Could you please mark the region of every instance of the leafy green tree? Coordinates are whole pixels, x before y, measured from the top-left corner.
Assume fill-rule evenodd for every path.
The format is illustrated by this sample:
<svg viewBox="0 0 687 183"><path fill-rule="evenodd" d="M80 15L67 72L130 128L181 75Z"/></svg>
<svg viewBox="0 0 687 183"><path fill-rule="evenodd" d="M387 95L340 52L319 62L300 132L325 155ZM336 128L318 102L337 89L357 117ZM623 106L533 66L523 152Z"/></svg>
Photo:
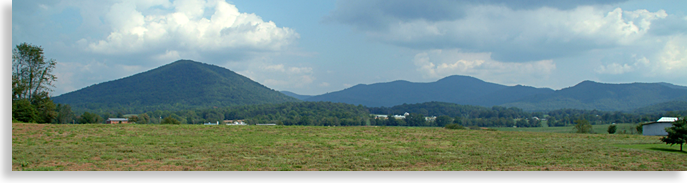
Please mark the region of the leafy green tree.
<svg viewBox="0 0 687 183"><path fill-rule="evenodd" d="M161 124L180 124L182 123L178 120L170 116L165 117L162 121Z"/></svg>
<svg viewBox="0 0 687 183"><path fill-rule="evenodd" d="M72 123L75 118L76 118L74 114L71 109L71 106L67 104L63 105L62 104L58 104L57 107L57 117L56 119L57 123L62 124L67 124Z"/></svg>
<svg viewBox="0 0 687 183"><path fill-rule="evenodd" d="M576 131L576 133L591 133L592 131L592 125L587 120L583 119L579 119L574 121L576 124L574 127L574 128Z"/></svg>
<svg viewBox="0 0 687 183"><path fill-rule="evenodd" d="M150 116L149 118L148 114L144 113L142 114L140 114L139 117L138 122L136 123L141 124L146 124L150 122Z"/></svg>
<svg viewBox="0 0 687 183"><path fill-rule="evenodd" d="M680 151L684 151L682 147L685 142L687 142L687 119L683 119L675 122L673 122L673 126L665 129L668 134L667 136L660 139L661 141L671 145L678 144L680 145Z"/></svg>
<svg viewBox="0 0 687 183"><path fill-rule="evenodd" d="M79 123L82 124L95 124L99 123L103 121L103 118L99 115L93 113L85 112L79 117Z"/></svg>
<svg viewBox="0 0 687 183"><path fill-rule="evenodd" d="M20 99L16 100L12 100L12 118L22 122L36 123L39 120L38 111L32 106L28 100L29 99Z"/></svg>
<svg viewBox="0 0 687 183"><path fill-rule="evenodd" d="M608 133L610 134L614 134L616 132L617 128L617 126L615 125L610 125L607 130Z"/></svg>
<svg viewBox="0 0 687 183"><path fill-rule="evenodd" d="M438 116L435 120L436 125L439 126L445 126L449 124L453 123L454 119L446 115L441 115L443 116Z"/></svg>
<svg viewBox="0 0 687 183"><path fill-rule="evenodd" d="M406 116L405 120L408 126L423 126L425 122L425 119L423 115L421 114L416 113L412 113L407 116Z"/></svg>
<svg viewBox="0 0 687 183"><path fill-rule="evenodd" d="M13 118L20 120L21 119L25 120L29 119L39 123L51 123L57 116L56 108L49 96L50 87L56 79L52 72L55 67L56 63L54 59L46 61L41 47L32 45L25 43L17 45L13 50L12 61L12 100L27 100L35 110L28 110L26 108L25 102L19 102L17 107L24 107L20 109L13 108ZM20 112L14 112L14 110L23 110ZM18 116L20 115L30 115L28 116ZM35 113L29 112L35 111Z"/></svg>
<svg viewBox="0 0 687 183"><path fill-rule="evenodd" d="M32 45L25 43L17 45L13 50L12 61L13 99L27 99L33 103L32 99L42 93L48 93L50 90L49 86L52 86L52 82L58 78L51 73L55 67L56 61L53 59L46 61L44 55L42 47Z"/></svg>

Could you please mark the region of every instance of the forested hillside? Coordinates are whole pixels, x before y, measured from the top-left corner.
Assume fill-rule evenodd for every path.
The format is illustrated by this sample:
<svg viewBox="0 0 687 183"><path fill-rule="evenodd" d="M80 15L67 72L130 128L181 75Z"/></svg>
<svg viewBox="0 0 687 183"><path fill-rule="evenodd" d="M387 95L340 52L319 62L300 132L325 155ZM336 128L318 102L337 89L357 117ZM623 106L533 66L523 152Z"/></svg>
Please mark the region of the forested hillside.
<svg viewBox="0 0 687 183"><path fill-rule="evenodd" d="M94 112L113 110L126 110L130 113L136 113L155 110L172 110L196 108L256 104L294 102L298 100L266 87L245 77L227 69L213 65L187 60L180 60L173 63L148 71L127 77L94 85L52 98L56 103L69 104L76 111L82 111L86 110Z"/></svg>

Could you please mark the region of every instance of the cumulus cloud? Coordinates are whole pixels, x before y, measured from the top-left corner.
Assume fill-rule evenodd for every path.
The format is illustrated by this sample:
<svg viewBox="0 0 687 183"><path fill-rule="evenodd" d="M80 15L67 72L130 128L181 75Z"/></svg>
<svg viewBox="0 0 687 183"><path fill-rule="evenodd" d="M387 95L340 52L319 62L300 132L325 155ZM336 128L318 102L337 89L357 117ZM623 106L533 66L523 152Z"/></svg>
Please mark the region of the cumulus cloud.
<svg viewBox="0 0 687 183"><path fill-rule="evenodd" d="M450 49L448 50L433 50L419 53L415 55L413 61L419 72L426 78L442 78L451 75L466 75L506 84L524 84L526 80L528 85L546 78L556 69L555 63L551 60L545 60L521 63L511 62L502 62L493 60L489 53L464 53L457 49Z"/></svg>
<svg viewBox="0 0 687 183"><path fill-rule="evenodd" d="M242 71L237 72L256 81L280 90L289 89L299 89L312 83L316 80L312 67L306 67L286 66L283 64L274 64L267 61L253 61L253 62L245 64Z"/></svg>
<svg viewBox="0 0 687 183"><path fill-rule="evenodd" d="M385 43L421 50L459 48L465 51L474 52L491 52L494 59L509 62L524 62L549 59L554 59L583 53L590 50L622 46L635 44L637 39L643 38L650 29L652 22L667 17L666 12L662 10L651 12L644 10L625 11L620 8L609 8L605 6L575 6L568 9L542 4L522 8L503 2L504 3L481 4L469 3L461 7L462 16L456 16L446 15L441 18L427 18L423 16L417 16L413 18L406 18L392 13L363 15L372 16L366 19L359 17L360 21L379 19L377 23L385 26L375 29L366 29L354 19L348 19L333 15L346 14L346 11L335 10L328 19L338 20L364 32L368 38ZM379 5L377 11L385 12L386 5ZM427 11L422 11L428 15L437 15Z"/></svg>
<svg viewBox="0 0 687 183"><path fill-rule="evenodd" d="M110 26L112 30L105 39L89 41L87 49L93 52L107 55L149 53L155 58L163 59L181 57L201 53L212 53L219 54L233 50L237 52L272 52L284 50L287 46L291 45L299 38L299 34L287 27L279 27L272 21L263 21L258 15L239 12L237 7L222 0L178 0L171 3L164 1L125 1L113 4L103 18Z"/></svg>

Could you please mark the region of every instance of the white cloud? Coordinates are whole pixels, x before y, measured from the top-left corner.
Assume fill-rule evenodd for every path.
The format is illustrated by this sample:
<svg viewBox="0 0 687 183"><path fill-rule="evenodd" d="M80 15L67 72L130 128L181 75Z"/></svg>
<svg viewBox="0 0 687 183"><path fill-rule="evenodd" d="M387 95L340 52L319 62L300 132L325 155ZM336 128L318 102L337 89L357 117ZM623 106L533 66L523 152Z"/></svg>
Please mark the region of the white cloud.
<svg viewBox="0 0 687 183"><path fill-rule="evenodd" d="M687 71L687 37L683 36L670 36L667 42L663 42L662 48L655 52L642 53L642 55L638 55L634 54L630 60L621 60L607 64L600 65L595 71L600 74L608 74L612 75L629 74L639 75L649 77L661 77L666 78L687 77L686 69Z"/></svg>
<svg viewBox="0 0 687 183"><path fill-rule="evenodd" d="M573 55L577 55L592 50L636 44L636 40L643 38L650 28L652 21L667 17L667 13L663 9L652 13L646 10L624 11L620 8L609 9L605 7L587 6L580 6L567 10L551 8L545 6L534 9L514 9L497 4L495 5L465 6L464 15L450 19L387 19L385 29L367 29L363 30L369 38L385 43L422 50L459 48L471 52L491 52L493 58L503 61L513 61L522 62L551 59Z"/></svg>
<svg viewBox="0 0 687 183"><path fill-rule="evenodd" d="M464 53L457 49L449 50L434 50L418 53L413 60L418 71L426 78L433 78L437 79L452 75L467 75L479 78L506 84L530 84L547 78L556 68L555 63L551 60L545 60L521 63L511 62L502 62L491 59L489 53Z"/></svg>
<svg viewBox="0 0 687 183"><path fill-rule="evenodd" d="M293 30L286 27L278 28L274 22L265 22L256 14L242 13L233 5L222 0L216 1L189 0L185 1L179 0L170 4L166 1L151 1L141 2L127 1L113 4L103 18L110 25L112 30L106 38L101 40L90 41L87 49L95 53L108 54L129 54L150 52L154 55L164 55L169 50L175 50L176 54L183 57L190 52L224 52L229 50L265 51L270 52L279 51L292 44L300 35ZM165 10L164 6L173 7L173 11ZM203 14L209 14L209 17L204 17ZM158 12L146 14L144 12ZM153 9L160 11L151 11Z"/></svg>

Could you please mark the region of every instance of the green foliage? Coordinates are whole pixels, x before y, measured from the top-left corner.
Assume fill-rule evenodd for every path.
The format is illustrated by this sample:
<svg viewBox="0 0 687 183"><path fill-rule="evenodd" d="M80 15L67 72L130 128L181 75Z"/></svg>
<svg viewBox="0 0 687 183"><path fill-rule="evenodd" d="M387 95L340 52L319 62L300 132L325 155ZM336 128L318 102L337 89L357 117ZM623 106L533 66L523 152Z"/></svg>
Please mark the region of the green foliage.
<svg viewBox="0 0 687 183"><path fill-rule="evenodd" d="M583 119L577 119L579 120L575 120L575 124L574 128L576 133L592 133L592 125L587 120Z"/></svg>
<svg viewBox="0 0 687 183"><path fill-rule="evenodd" d="M147 111L164 110L176 111L180 110L199 109L222 106L233 106L274 103L295 102L300 101L275 91L234 72L218 66L186 60L180 60L155 69L120 79L94 85L72 92L61 95L53 98L56 103L70 104L75 111L107 112L117 111L126 114L142 113Z"/></svg>
<svg viewBox="0 0 687 183"><path fill-rule="evenodd" d="M61 124L67 124L72 123L76 120L76 116L74 114L71 109L71 106L67 105L58 104L56 110L57 112L56 123Z"/></svg>
<svg viewBox="0 0 687 183"><path fill-rule="evenodd" d="M28 100L29 99L19 99L17 100L13 100L12 103L12 118L22 122L36 123L39 119L38 111L32 106Z"/></svg>
<svg viewBox="0 0 687 183"><path fill-rule="evenodd" d="M679 144L680 146L680 151L683 151L682 146L686 141L687 143L687 119L682 119L675 122L673 122L673 126L665 129L668 134L666 137L662 137L660 140L665 143L673 145L674 144Z"/></svg>
<svg viewBox="0 0 687 183"><path fill-rule="evenodd" d="M616 132L617 128L617 126L615 125L610 125L607 130L608 133L610 134L614 134Z"/></svg>
<svg viewBox="0 0 687 183"><path fill-rule="evenodd" d="M78 120L80 124L94 124L101 123L104 121L102 117L96 114L87 112L84 112L79 118L78 116Z"/></svg>
<svg viewBox="0 0 687 183"><path fill-rule="evenodd" d="M639 125L635 126L636 130L639 134L642 134L643 132L643 125L641 124L637 124Z"/></svg>
<svg viewBox="0 0 687 183"><path fill-rule="evenodd" d="M455 124L448 124L443 128L450 129L465 129L465 127L461 126L463 125Z"/></svg>
<svg viewBox="0 0 687 183"><path fill-rule="evenodd" d="M446 115L441 115L436 118L435 122L437 126L445 126L449 124L453 123L454 119Z"/></svg>
<svg viewBox="0 0 687 183"><path fill-rule="evenodd" d="M165 117L162 121L161 124L181 124L181 122L180 121L176 119L171 116L167 116L169 117Z"/></svg>
<svg viewBox="0 0 687 183"><path fill-rule="evenodd" d="M49 96L50 87L57 78L51 73L55 67L56 63L54 59L46 61L41 47L32 45L25 43L17 45L13 50L12 61L12 82L13 118L19 121L41 123L51 123L58 115L55 109L55 105L52 101Z"/></svg>

